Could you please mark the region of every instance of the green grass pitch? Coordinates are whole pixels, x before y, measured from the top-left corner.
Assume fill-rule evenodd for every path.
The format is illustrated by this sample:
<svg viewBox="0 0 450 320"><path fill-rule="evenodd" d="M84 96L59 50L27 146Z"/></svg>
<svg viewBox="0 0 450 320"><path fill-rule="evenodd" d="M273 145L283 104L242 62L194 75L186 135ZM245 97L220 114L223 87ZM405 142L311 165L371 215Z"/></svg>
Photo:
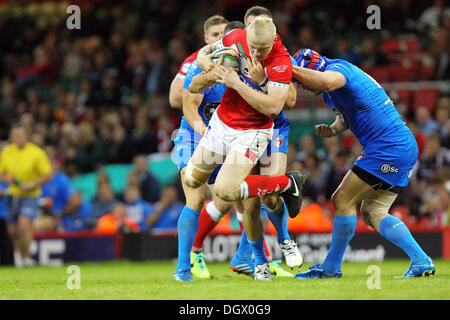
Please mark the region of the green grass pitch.
<svg viewBox="0 0 450 320"><path fill-rule="evenodd" d="M302 281L291 278L276 278L271 282L257 282L246 276L236 274L231 271L227 263L209 263L208 267L213 276L212 280L199 280L189 283L178 283L172 279L175 266L174 261L142 262L120 261L98 263L80 263L76 264L80 269L80 289L68 290L67 279L72 275L66 272L69 265L58 267L37 267L26 269L18 269L11 267L0 267L0 299L51 299L80 299L84 300L97 299L101 300L112 299L180 300L184 299L197 300L302 300L369 299L396 300L419 299L448 300L450 296L450 261L435 259L436 275L424 278L398 279L393 277L403 274L410 262L406 260L387 260L383 262L363 263L342 263L343 277L339 279L326 279ZM367 273L368 267L372 265L378 266L380 271L379 288L368 289L368 278L374 273ZM300 270L305 271L308 267L304 265Z"/></svg>

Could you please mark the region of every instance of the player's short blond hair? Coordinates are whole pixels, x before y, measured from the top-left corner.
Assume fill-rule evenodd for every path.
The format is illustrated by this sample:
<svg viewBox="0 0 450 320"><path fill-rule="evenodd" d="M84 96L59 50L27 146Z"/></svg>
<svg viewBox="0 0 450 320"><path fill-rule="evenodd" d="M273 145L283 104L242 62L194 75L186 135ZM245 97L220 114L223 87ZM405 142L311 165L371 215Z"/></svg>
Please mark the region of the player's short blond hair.
<svg viewBox="0 0 450 320"><path fill-rule="evenodd" d="M254 21L247 27L247 32L249 33L253 33L257 38L264 37L268 35L273 36L274 40L276 36L276 28L274 24L272 19L267 17L256 17Z"/></svg>
<svg viewBox="0 0 450 320"><path fill-rule="evenodd" d="M210 17L204 22L203 27L204 33L207 34L208 29L212 26L223 24L227 24L228 22L228 20L222 16L218 15L214 15Z"/></svg>

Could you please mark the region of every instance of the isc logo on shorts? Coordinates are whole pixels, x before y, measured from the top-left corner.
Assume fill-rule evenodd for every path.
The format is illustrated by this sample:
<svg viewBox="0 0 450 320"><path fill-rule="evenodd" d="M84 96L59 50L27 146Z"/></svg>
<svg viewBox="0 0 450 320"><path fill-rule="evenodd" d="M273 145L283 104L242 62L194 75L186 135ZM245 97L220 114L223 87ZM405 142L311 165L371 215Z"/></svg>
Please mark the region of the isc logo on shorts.
<svg viewBox="0 0 450 320"><path fill-rule="evenodd" d="M386 163L381 165L380 169L382 173L398 173L399 169Z"/></svg>

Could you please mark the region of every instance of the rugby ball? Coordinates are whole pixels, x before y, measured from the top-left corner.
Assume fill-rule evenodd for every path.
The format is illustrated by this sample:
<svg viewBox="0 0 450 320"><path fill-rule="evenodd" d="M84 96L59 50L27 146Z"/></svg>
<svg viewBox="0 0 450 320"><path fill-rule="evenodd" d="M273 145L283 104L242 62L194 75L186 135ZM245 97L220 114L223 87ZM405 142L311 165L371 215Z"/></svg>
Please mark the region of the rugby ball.
<svg viewBox="0 0 450 320"><path fill-rule="evenodd" d="M235 68L239 68L240 64L240 60L238 52L234 49L229 47L224 47L213 52L214 56L212 60L214 64L218 63L220 60L222 56L224 56L224 60L222 65L225 67Z"/></svg>

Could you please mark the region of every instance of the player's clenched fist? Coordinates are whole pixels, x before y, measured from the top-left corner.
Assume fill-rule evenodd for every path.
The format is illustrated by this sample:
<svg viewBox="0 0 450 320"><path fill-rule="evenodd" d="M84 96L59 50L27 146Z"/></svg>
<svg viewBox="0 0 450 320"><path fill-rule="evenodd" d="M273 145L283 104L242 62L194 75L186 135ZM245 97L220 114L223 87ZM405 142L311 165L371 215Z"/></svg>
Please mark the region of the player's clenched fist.
<svg viewBox="0 0 450 320"><path fill-rule="evenodd" d="M335 136L336 136L337 133L336 130L328 125L325 124L315 125L316 132L320 137L329 138Z"/></svg>
<svg viewBox="0 0 450 320"><path fill-rule="evenodd" d="M241 82L237 73L234 69L221 66L219 66L215 71L216 75L220 79L215 82L223 84L228 87L232 89L235 89L237 85Z"/></svg>
<svg viewBox="0 0 450 320"><path fill-rule="evenodd" d="M265 80L266 76L264 69L262 65L259 61L247 58L247 67L250 77L258 83L262 83Z"/></svg>

